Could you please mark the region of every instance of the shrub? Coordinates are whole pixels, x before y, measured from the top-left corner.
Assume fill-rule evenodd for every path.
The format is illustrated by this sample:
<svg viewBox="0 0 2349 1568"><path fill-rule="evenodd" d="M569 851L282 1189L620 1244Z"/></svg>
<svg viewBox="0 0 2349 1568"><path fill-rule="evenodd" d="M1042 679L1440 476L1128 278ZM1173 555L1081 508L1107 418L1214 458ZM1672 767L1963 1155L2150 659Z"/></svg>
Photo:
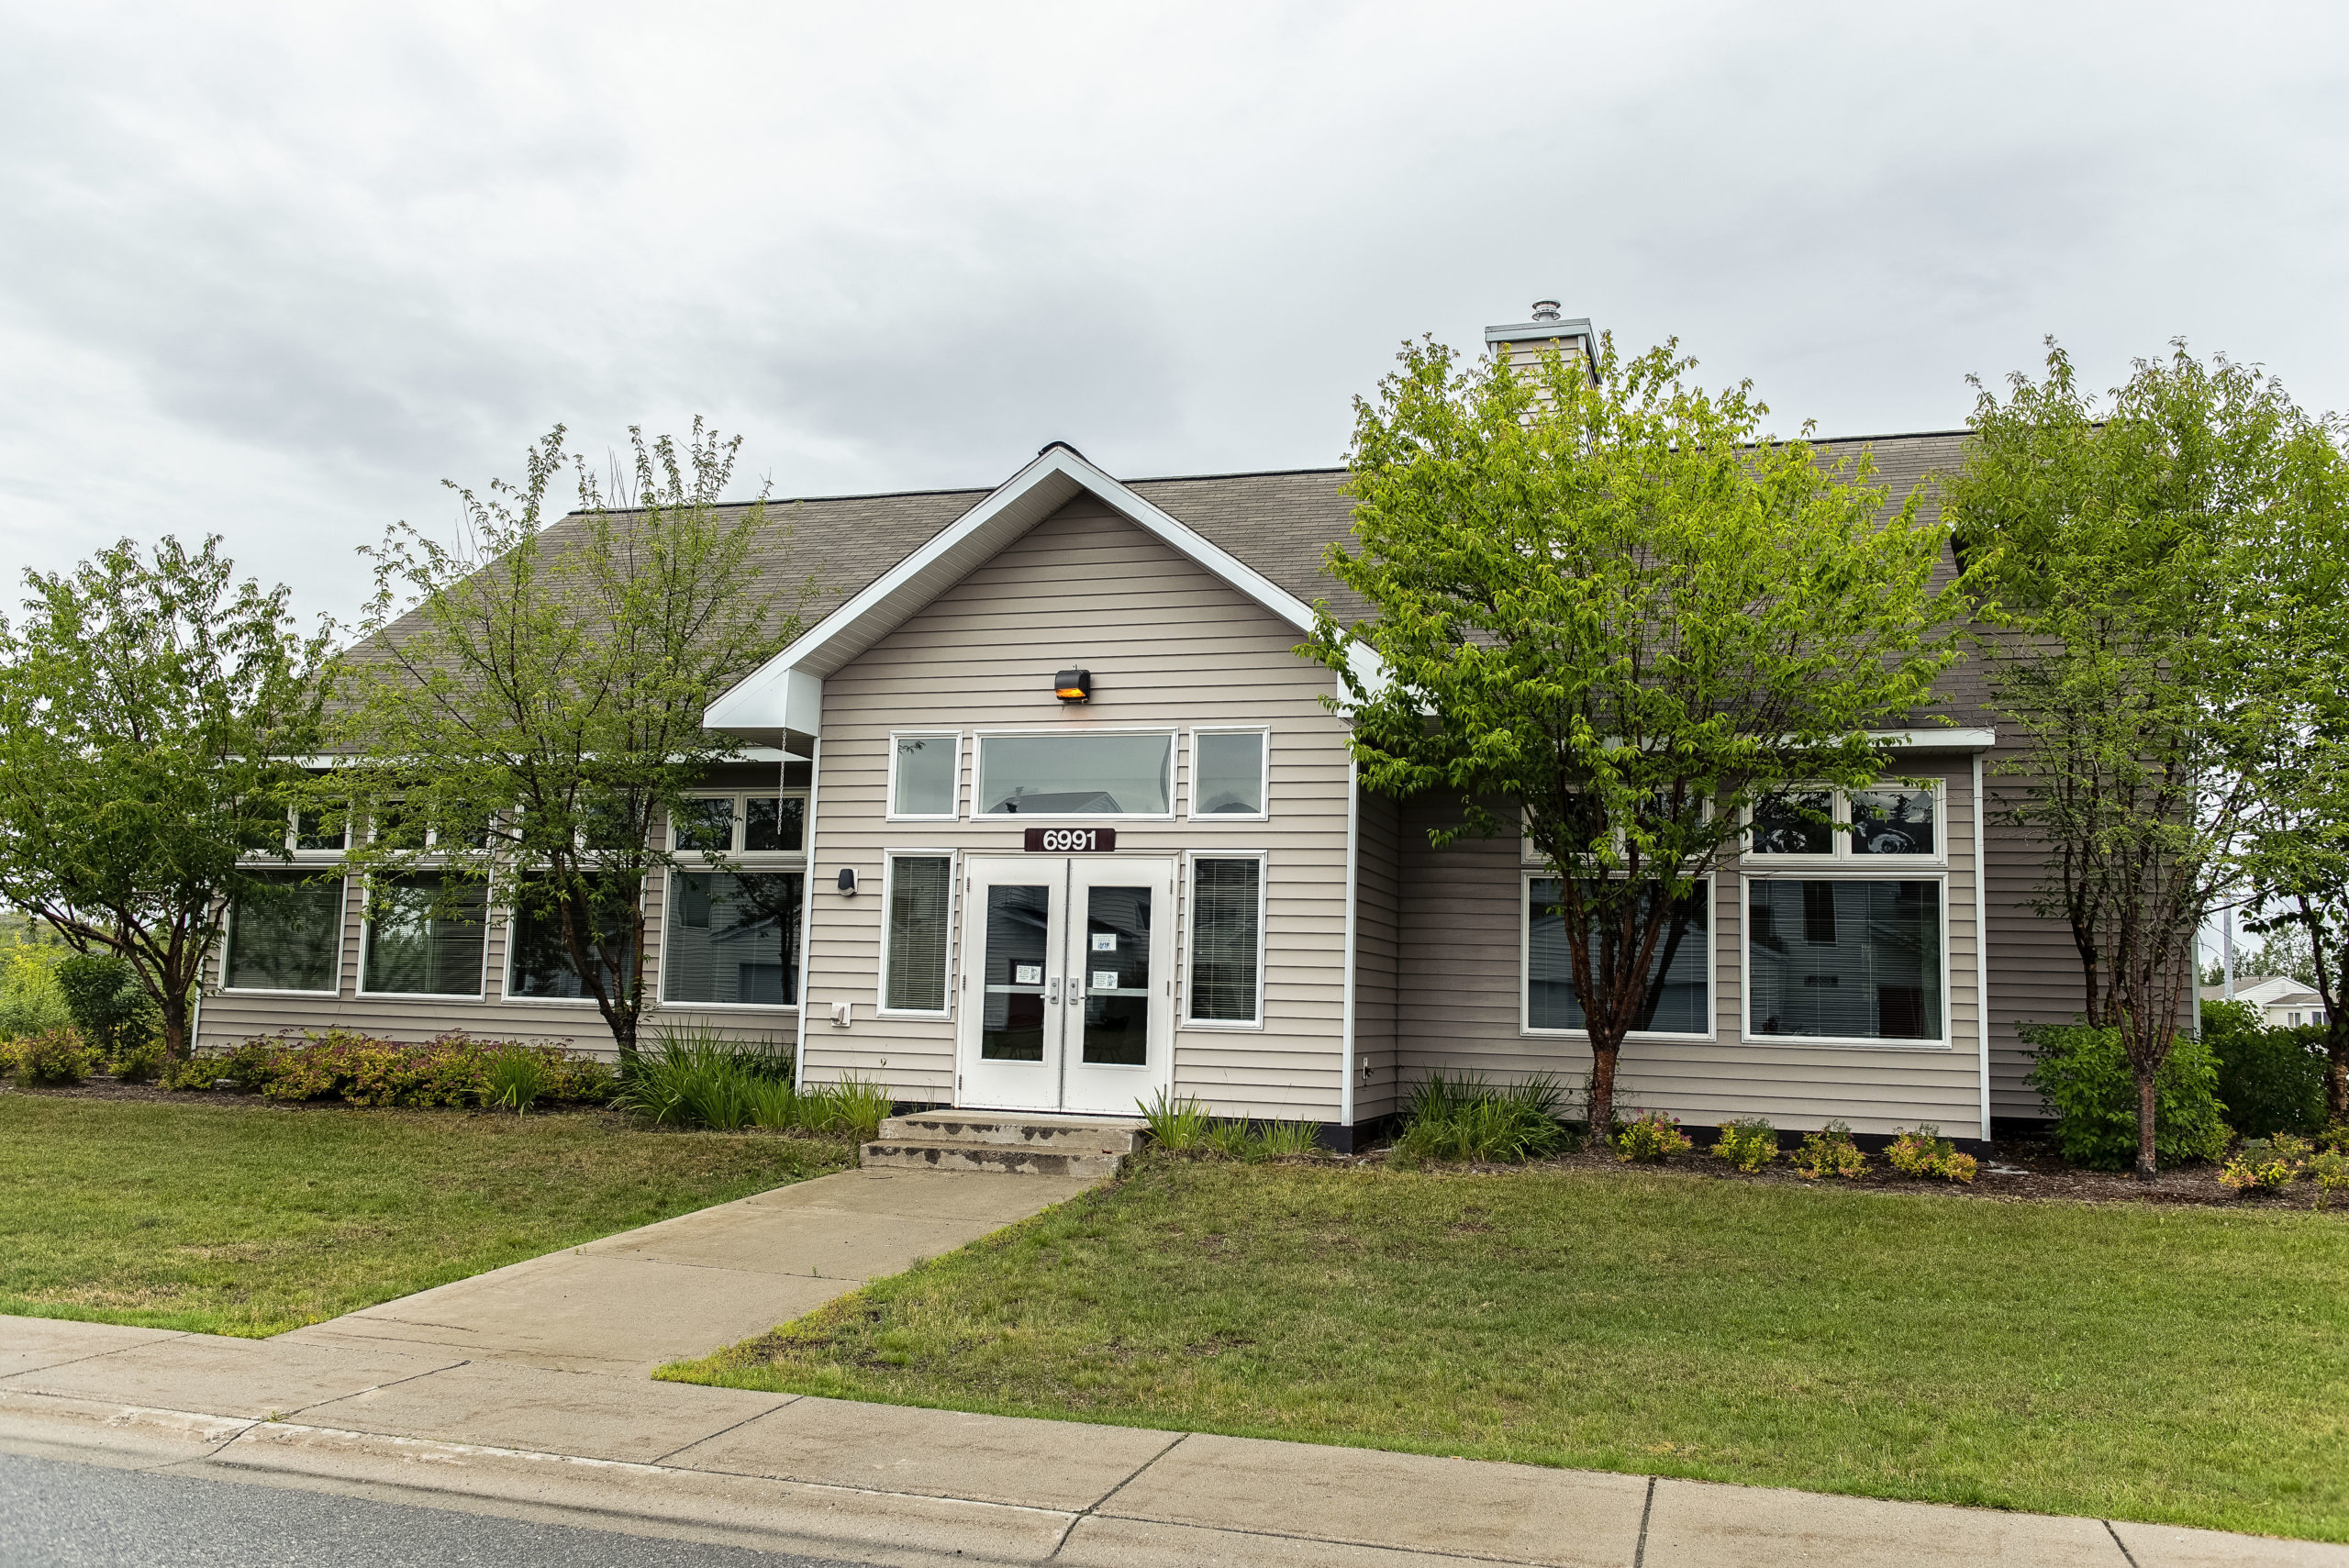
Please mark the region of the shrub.
<svg viewBox="0 0 2349 1568"><path fill-rule="evenodd" d="M513 1111L518 1117L525 1114L530 1106L554 1089L561 1076L559 1071L541 1053L518 1045L508 1045L491 1053L484 1065L479 1094L484 1106Z"/></svg>
<svg viewBox="0 0 2349 1568"><path fill-rule="evenodd" d="M72 1019L53 973L65 953L60 946L28 940L20 932L0 951L0 1042L44 1033L71 1026Z"/></svg>
<svg viewBox="0 0 2349 1568"><path fill-rule="evenodd" d="M68 1086L82 1084L91 1072L97 1054L72 1028L52 1029L17 1041L15 1049L17 1070L24 1084L38 1086Z"/></svg>
<svg viewBox="0 0 2349 1568"><path fill-rule="evenodd" d="M1564 1094L1555 1077L1538 1073L1512 1085L1495 1089L1475 1073L1451 1079L1437 1072L1414 1087L1404 1130L1394 1150L1408 1163L1424 1160L1516 1162L1545 1157L1564 1149L1568 1135L1557 1118Z"/></svg>
<svg viewBox="0 0 2349 1568"><path fill-rule="evenodd" d="M1202 1147L1210 1118L1203 1104L1193 1095L1175 1101L1168 1089L1162 1088L1149 1104L1136 1101L1153 1141L1161 1148L1174 1152L1186 1152Z"/></svg>
<svg viewBox="0 0 2349 1568"><path fill-rule="evenodd" d="M191 1060L170 1070L163 1080L170 1089L201 1089L225 1077L239 1089L287 1103L335 1098L359 1106L455 1106L491 1103L498 1092L489 1087L493 1065L505 1059L509 1079L524 1073L517 1059L527 1055L537 1063L537 1099L570 1099L574 1083L599 1096L609 1084L609 1073L597 1062L575 1061L562 1047L542 1043L479 1041L453 1032L417 1046L373 1037L356 1030L331 1029L292 1037L256 1037L223 1053Z"/></svg>
<svg viewBox="0 0 2349 1568"><path fill-rule="evenodd" d="M763 1123L757 1118L776 1108L773 1084L791 1084L793 1061L789 1052L768 1045L733 1041L708 1026L688 1025L657 1029L652 1049L641 1051L621 1076L613 1096L617 1102L660 1125L697 1126L724 1131ZM785 1100L792 1115L799 1115L797 1095Z"/></svg>
<svg viewBox="0 0 2349 1568"><path fill-rule="evenodd" d="M222 1057L197 1057L176 1062L164 1062L159 1080L164 1089L173 1091L209 1090L217 1079L226 1075L221 1069Z"/></svg>
<svg viewBox="0 0 2349 1568"><path fill-rule="evenodd" d="M1671 1155L1685 1152L1693 1147L1692 1141L1682 1130L1676 1118L1660 1111L1645 1111L1622 1127L1614 1139L1620 1162L1658 1162Z"/></svg>
<svg viewBox="0 0 2349 1568"><path fill-rule="evenodd" d="M1887 1150L1887 1158L1896 1170L1920 1178L1936 1178L1970 1184L1977 1174L1978 1162L1972 1156L1958 1151L1954 1143L1940 1137L1937 1125L1921 1123L1915 1130L1899 1132Z"/></svg>
<svg viewBox="0 0 2349 1568"><path fill-rule="evenodd" d="M2271 1140L2246 1139L2218 1177L2221 1185L2242 1193L2283 1191L2308 1168L2312 1147L2309 1140L2288 1134L2278 1134Z"/></svg>
<svg viewBox="0 0 2349 1568"><path fill-rule="evenodd" d="M137 1018L146 993L129 962L115 954L86 954L65 958L56 966L56 980L74 1025L85 1040L109 1054L119 1048L121 1031Z"/></svg>
<svg viewBox="0 0 2349 1568"><path fill-rule="evenodd" d="M2265 1027L2250 1004L2204 1001L2200 1006L2202 1038L2217 1062L2217 1094L2226 1108L2226 1119L2245 1138L2266 1138L2278 1132L2306 1135L2316 1132L2324 1123L2325 1030L2320 1026Z"/></svg>
<svg viewBox="0 0 2349 1568"><path fill-rule="evenodd" d="M2318 1190L2317 1207L2326 1207L2332 1195L2349 1189L2349 1154L2338 1149L2327 1148L2314 1154L2308 1162L2308 1173L2316 1184Z"/></svg>
<svg viewBox="0 0 2349 1568"><path fill-rule="evenodd" d="M2123 1170L2134 1165L2139 1147L2135 1080L2117 1030L2074 1026L2024 1026L2019 1033L2037 1053L2030 1079L2056 1120L2056 1137L2066 1161L2087 1169ZM2216 1064L2204 1042L2181 1036L2156 1078L2156 1159L2164 1163L2216 1159L2225 1151L2229 1134L2223 1117L2226 1107L2215 1095Z"/></svg>
<svg viewBox="0 0 2349 1568"><path fill-rule="evenodd" d="M1762 1169L1777 1157L1778 1146L1776 1131L1765 1118L1739 1118L1721 1124L1711 1151L1715 1157L1725 1160L1740 1172L1753 1173Z"/></svg>
<svg viewBox="0 0 2349 1568"><path fill-rule="evenodd" d="M1808 1134L1793 1160L1794 1170L1806 1180L1815 1180L1827 1175L1856 1180L1867 1171L1867 1159L1852 1140L1848 1124L1837 1119L1817 1132Z"/></svg>
<svg viewBox="0 0 2349 1568"><path fill-rule="evenodd" d="M2342 1123L2330 1126L2318 1135L2315 1141L2322 1149L2349 1154L2349 1123Z"/></svg>
<svg viewBox="0 0 2349 1568"><path fill-rule="evenodd" d="M146 1038L119 1047L112 1060L111 1070L117 1081L127 1084L142 1084L153 1082L161 1076L165 1064L162 1041L158 1038Z"/></svg>

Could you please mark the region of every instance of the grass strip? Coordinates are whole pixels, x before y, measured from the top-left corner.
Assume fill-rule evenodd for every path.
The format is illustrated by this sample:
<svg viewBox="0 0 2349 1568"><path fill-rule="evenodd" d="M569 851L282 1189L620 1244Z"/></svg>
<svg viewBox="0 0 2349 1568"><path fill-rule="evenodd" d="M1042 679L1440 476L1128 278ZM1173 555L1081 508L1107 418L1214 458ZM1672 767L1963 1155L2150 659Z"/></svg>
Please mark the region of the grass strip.
<svg viewBox="0 0 2349 1568"><path fill-rule="evenodd" d="M146 1104L7 1094L0 1106L0 1312L262 1337L533 1256L848 1165L853 1153L843 1144L764 1135L650 1130L611 1113L528 1116L327 1108L281 1109L249 1102Z"/></svg>
<svg viewBox="0 0 2349 1568"><path fill-rule="evenodd" d="M1663 1173L1534 1173L1492 1176L1159 1161L1109 1187L841 1300L777 1332L661 1375L731 1386L2256 1531L2349 1540L2349 1226L2340 1215L1968 1200L1741 1184Z"/></svg>

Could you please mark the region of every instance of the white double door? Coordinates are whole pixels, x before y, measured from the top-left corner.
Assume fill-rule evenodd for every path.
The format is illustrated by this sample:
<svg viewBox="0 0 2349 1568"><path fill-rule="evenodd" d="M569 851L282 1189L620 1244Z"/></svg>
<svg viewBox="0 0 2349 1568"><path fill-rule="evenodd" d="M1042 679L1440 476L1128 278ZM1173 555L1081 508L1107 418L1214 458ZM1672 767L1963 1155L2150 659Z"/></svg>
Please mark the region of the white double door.
<svg viewBox="0 0 2349 1568"><path fill-rule="evenodd" d="M958 1038L958 1103L965 1106L1131 1115L1171 1078L1174 996L1174 862L1167 859L1032 855L966 858Z"/></svg>

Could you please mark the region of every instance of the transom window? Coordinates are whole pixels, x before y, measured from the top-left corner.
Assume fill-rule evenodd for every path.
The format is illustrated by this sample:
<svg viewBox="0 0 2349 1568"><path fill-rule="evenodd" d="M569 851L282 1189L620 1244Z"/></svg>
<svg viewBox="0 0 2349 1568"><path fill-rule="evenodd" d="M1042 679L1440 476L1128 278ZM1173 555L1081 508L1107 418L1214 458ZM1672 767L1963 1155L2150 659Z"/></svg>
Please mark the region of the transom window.
<svg viewBox="0 0 2349 1568"><path fill-rule="evenodd" d="M955 732L896 734L892 738L892 767L887 814L891 818L954 819L960 813L961 733Z"/></svg>
<svg viewBox="0 0 2349 1568"><path fill-rule="evenodd" d="M1796 790L1754 809L1750 816L1747 854L1753 858L1828 860L1890 856L1938 859L1946 852L1940 786L1887 784L1853 792L1822 788Z"/></svg>
<svg viewBox="0 0 2349 1568"><path fill-rule="evenodd" d="M672 851L725 855L800 852L804 846L806 802L805 795L771 792L745 792L694 795L671 820Z"/></svg>
<svg viewBox="0 0 2349 1568"><path fill-rule="evenodd" d="M1089 817L1171 817L1173 732L1097 732L982 736L979 741L979 785L976 809L982 816Z"/></svg>

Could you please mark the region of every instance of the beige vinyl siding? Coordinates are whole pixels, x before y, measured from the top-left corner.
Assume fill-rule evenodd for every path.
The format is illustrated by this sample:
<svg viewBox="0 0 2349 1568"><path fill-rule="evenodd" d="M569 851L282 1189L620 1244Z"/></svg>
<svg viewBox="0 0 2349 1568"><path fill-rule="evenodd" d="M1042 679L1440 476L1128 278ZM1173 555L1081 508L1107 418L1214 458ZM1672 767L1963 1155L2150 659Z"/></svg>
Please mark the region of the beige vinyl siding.
<svg viewBox="0 0 2349 1568"><path fill-rule="evenodd" d="M1991 817L1986 826L1987 894L1991 1006L1992 1107L1995 1118L2040 1121L2048 1116L2043 1101L2027 1082L2034 1056L2017 1033L2019 1024L2071 1022L2082 1013L2085 999L2082 965L2066 921L2037 915L2031 906L2044 884L2047 863L2045 846L2032 833L1998 818L2025 786L2021 778L1998 776L1997 768L2020 754L2021 746L2003 746L1984 759Z"/></svg>
<svg viewBox="0 0 2349 1568"><path fill-rule="evenodd" d="M1810 1129L1839 1118L1869 1133L1932 1120L1954 1136L1977 1136L1981 1106L1970 763L1918 752L1895 764L1898 773L1943 781L1949 851L1944 906L1946 1047L1748 1043L1742 1039L1743 951L1741 876L1732 871L1716 878L1713 923L1715 1039L1709 1041L1635 1039L1626 1043L1619 1066L1619 1086L1633 1107L1668 1111L1692 1125L1713 1124L1735 1116L1764 1116L1783 1129ZM1590 1068L1588 1047L1575 1037L1520 1030L1520 840L1464 839L1442 851L1428 847L1426 830L1457 819L1456 805L1425 798L1402 808L1403 939L1400 1063L1406 1085L1433 1070L1477 1072L1502 1082L1539 1072L1554 1073L1578 1092ZM1939 878L1943 867L1916 873Z"/></svg>
<svg viewBox="0 0 2349 1568"><path fill-rule="evenodd" d="M1357 806L1355 1007L1355 1121L1365 1122L1399 1108L1396 1094L1401 954L1400 814L1396 801L1366 791L1359 793Z"/></svg>
<svg viewBox="0 0 2349 1568"><path fill-rule="evenodd" d="M1164 856L1219 850L1267 854L1264 1027L1260 1030L1176 1029L1174 1086L1226 1114L1337 1120L1341 1095L1347 765L1342 726L1319 704L1333 679L1294 653L1300 633L1089 496L1076 498L825 681L814 903L807 939L807 1075L820 1083L854 1071L886 1081L903 1100L947 1103L955 1099L953 1021L877 1016L885 850L1019 854L1024 824L1000 817L972 821L977 729L1269 725L1270 821L1187 820L1188 735L1178 736L1174 821L1116 821L1119 856ZM885 820L891 731L961 730L961 822L891 823ZM1072 708L1051 695L1052 673L1074 664L1092 671L1095 699ZM833 887L841 868L853 867L867 893L842 898ZM851 1003L854 1023L844 1031L828 1021L834 1002ZM1176 963L1180 974L1186 922L1178 877ZM958 884L956 979L963 896Z"/></svg>

